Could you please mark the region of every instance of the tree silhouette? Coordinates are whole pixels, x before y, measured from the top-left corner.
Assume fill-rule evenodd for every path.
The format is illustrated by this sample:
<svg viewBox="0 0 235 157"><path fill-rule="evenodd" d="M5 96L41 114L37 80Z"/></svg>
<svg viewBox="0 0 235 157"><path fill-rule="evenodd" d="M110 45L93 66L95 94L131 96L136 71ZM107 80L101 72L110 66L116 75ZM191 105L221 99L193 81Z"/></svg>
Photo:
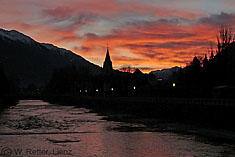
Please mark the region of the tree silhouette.
<svg viewBox="0 0 235 157"><path fill-rule="evenodd" d="M209 61L206 54L202 60L200 57L194 57L192 62L182 70L179 74L178 82L179 81L183 82L183 86L188 87L194 92L190 93L195 96L197 90L197 93L201 92L201 97L205 96L209 97L212 96L208 93L212 93L213 89L219 86L227 87L232 89L235 84L235 69L234 71L235 63L235 42L232 42L233 35L231 30L226 27L222 27L217 37L218 47L216 55L211 45ZM230 95L230 98L232 98L231 93L233 92L229 92L223 95Z"/></svg>
<svg viewBox="0 0 235 157"><path fill-rule="evenodd" d="M92 76L89 75L89 70L85 68L82 68L78 69L74 66L70 67L68 67L55 70L50 81L49 82L46 86L46 90L49 94L60 95L71 94L75 94L81 90L84 92L86 90L90 89L92 85ZM95 80L98 82L98 79Z"/></svg>
<svg viewBox="0 0 235 157"><path fill-rule="evenodd" d="M203 60L202 59L203 68L206 68L208 65L208 59L206 53Z"/></svg>
<svg viewBox="0 0 235 157"><path fill-rule="evenodd" d="M119 69L120 71L125 72L131 73L135 72L136 68L132 67L129 65L127 66L123 66L120 68Z"/></svg>
<svg viewBox="0 0 235 157"><path fill-rule="evenodd" d="M226 26L221 26L221 27L220 31L218 36L217 34L217 39L218 53L219 53L225 50L234 38L235 37L232 33L232 30Z"/></svg>

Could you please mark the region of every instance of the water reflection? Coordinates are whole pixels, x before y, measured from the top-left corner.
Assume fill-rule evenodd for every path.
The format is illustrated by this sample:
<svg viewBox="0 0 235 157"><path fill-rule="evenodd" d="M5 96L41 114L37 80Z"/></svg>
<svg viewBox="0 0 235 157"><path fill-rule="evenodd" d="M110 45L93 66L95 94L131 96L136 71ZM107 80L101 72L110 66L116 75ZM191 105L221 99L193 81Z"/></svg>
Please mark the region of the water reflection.
<svg viewBox="0 0 235 157"><path fill-rule="evenodd" d="M74 156L165 156L169 157L182 156L235 156L235 146L226 144L217 145L204 141L195 140L195 136L184 135L180 135L172 133L150 132L123 132L113 131L106 128L112 128L116 126L125 126L129 124L124 123L110 122L100 119L103 118L94 113L89 113L89 110L82 108L76 108L72 106L61 106L41 101L31 100L33 101L26 100L18 102L19 104L1 113L0 126L0 142L1 150L6 147L10 148L11 150L20 149L22 150L22 156L40 156L40 154L30 154L30 150L46 150L50 153L43 156L66 156L69 154L62 154L70 150Z"/></svg>

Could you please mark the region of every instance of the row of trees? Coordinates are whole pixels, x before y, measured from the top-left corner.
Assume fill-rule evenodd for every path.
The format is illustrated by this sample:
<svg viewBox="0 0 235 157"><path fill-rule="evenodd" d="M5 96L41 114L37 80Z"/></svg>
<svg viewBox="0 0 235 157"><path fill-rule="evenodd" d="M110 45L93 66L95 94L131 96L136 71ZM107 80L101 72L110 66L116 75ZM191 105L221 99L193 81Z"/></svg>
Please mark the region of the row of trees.
<svg viewBox="0 0 235 157"><path fill-rule="evenodd" d="M196 55L191 63L179 72L180 73L177 81L184 86L189 88L192 92L191 94L198 97L211 97L211 94L214 87L223 86L233 86L235 82L235 47L234 36L231 30L227 27L222 27L218 36L217 37L217 46L218 46L217 50L210 49L210 54L209 59L206 54L204 57L197 57Z"/></svg>
<svg viewBox="0 0 235 157"><path fill-rule="evenodd" d="M148 84L148 75L143 74L139 69L135 69L134 73L126 72L122 72L114 69L111 73L106 73L104 72L99 75L94 75L90 73L88 69L84 68L77 69L74 65L73 67L68 67L56 70L53 74L51 79L46 86L45 91L47 95L95 95L99 96L104 95L128 96L133 94L133 90L137 91Z"/></svg>

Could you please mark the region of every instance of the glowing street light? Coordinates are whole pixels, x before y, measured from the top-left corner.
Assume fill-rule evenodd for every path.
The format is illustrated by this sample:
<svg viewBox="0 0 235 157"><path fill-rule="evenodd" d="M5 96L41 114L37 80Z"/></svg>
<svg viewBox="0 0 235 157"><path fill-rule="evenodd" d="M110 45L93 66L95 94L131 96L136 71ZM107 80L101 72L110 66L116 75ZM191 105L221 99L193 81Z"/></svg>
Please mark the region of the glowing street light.
<svg viewBox="0 0 235 157"><path fill-rule="evenodd" d="M115 90L113 89L115 88L111 88L111 91Z"/></svg>
<svg viewBox="0 0 235 157"><path fill-rule="evenodd" d="M136 88L134 85L133 89L135 90Z"/></svg>
<svg viewBox="0 0 235 157"><path fill-rule="evenodd" d="M97 92L100 90L96 89L96 93Z"/></svg>
<svg viewBox="0 0 235 157"><path fill-rule="evenodd" d="M172 86L175 87L176 85L176 83L173 83Z"/></svg>
<svg viewBox="0 0 235 157"><path fill-rule="evenodd" d="M82 91L83 90L80 90L80 94Z"/></svg>
<svg viewBox="0 0 235 157"><path fill-rule="evenodd" d="M87 90L85 90L85 93L87 93Z"/></svg>

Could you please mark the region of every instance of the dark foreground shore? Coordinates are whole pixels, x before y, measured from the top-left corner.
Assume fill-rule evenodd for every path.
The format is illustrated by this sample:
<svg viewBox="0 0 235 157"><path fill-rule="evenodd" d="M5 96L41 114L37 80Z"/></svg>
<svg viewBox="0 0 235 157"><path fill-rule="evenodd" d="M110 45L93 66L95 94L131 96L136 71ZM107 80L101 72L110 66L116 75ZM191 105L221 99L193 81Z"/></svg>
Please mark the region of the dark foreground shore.
<svg viewBox="0 0 235 157"><path fill-rule="evenodd" d="M234 126L235 112L235 108L233 103L226 105L220 103L216 104L186 104L182 103L182 104L172 102L170 103L159 102L149 98L120 98L110 97L106 98L98 97L85 97L62 96L58 97L51 97L46 99L46 101L57 103L64 105L74 105L78 107L83 107L88 108L92 111L104 116L106 120L116 121L123 122L127 122L133 124L130 126L124 126L116 128L109 128L113 130L124 131L160 131L173 132L185 134L189 134L198 135L203 137L208 138L214 141L223 142L235 142L235 130Z"/></svg>
<svg viewBox="0 0 235 157"><path fill-rule="evenodd" d="M0 112L5 109L11 107L9 106L13 106L17 104L17 100L16 97L9 97L5 98L0 98Z"/></svg>

